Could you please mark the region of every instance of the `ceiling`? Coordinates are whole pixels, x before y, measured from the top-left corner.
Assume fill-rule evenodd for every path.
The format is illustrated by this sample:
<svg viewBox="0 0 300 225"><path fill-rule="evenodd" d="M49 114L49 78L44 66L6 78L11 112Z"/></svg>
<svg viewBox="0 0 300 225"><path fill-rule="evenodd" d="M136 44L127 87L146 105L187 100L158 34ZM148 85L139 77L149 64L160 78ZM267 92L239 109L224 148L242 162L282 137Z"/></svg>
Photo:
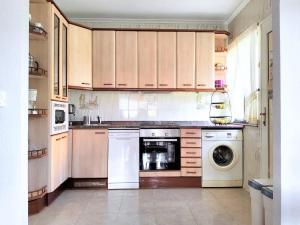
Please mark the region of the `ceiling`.
<svg viewBox="0 0 300 225"><path fill-rule="evenodd" d="M71 18L100 19L138 19L143 20L147 19L156 20L185 20L208 21L225 21L232 15L234 11L242 5L245 0L54 0L57 4L67 16Z"/></svg>

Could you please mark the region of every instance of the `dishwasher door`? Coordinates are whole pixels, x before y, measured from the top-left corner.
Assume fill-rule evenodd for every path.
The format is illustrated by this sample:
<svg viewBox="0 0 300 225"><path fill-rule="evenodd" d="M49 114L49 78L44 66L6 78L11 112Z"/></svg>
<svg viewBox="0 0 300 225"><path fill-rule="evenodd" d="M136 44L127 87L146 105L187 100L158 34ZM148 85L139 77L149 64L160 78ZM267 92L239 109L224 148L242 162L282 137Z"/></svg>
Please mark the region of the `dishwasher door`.
<svg viewBox="0 0 300 225"><path fill-rule="evenodd" d="M139 130L109 130L109 143L108 166L108 189L135 189L139 188Z"/></svg>

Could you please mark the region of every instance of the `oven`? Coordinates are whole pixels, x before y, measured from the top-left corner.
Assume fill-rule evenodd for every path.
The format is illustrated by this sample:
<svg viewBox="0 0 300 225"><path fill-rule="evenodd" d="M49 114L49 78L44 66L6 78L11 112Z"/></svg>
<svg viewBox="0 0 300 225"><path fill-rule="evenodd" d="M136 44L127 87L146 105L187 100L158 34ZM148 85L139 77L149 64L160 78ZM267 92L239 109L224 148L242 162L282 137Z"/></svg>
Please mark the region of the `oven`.
<svg viewBox="0 0 300 225"><path fill-rule="evenodd" d="M143 171L168 170L180 170L181 166L180 159L181 159L180 154L180 129L140 129L140 170Z"/></svg>
<svg viewBox="0 0 300 225"><path fill-rule="evenodd" d="M51 121L50 134L53 135L66 132L68 131L68 103L63 102L51 101Z"/></svg>

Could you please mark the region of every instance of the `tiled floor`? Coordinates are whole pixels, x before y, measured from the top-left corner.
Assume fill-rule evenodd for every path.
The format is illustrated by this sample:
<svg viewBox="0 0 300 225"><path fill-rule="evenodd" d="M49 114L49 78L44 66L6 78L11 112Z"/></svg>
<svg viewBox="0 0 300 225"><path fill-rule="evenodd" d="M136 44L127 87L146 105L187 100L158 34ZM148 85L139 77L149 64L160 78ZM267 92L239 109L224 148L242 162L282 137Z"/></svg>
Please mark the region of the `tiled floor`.
<svg viewBox="0 0 300 225"><path fill-rule="evenodd" d="M39 214L29 217L29 224L32 225L133 225L250 225L250 198L248 193L242 189L159 189L110 191L102 190L68 190L62 193L50 206L46 208Z"/></svg>

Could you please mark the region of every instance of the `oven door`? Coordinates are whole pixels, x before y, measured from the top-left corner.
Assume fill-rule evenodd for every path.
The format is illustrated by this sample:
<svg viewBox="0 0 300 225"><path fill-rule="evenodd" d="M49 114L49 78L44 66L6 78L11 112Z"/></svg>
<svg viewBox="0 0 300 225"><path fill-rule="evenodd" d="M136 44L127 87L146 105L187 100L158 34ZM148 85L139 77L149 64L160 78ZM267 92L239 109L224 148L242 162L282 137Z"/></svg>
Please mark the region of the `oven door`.
<svg viewBox="0 0 300 225"><path fill-rule="evenodd" d="M180 170L180 138L176 137L177 138L154 138L140 137L140 170L144 171L153 170Z"/></svg>
<svg viewBox="0 0 300 225"><path fill-rule="evenodd" d="M68 105L67 103L52 101L51 104L51 132L50 130L51 135L62 133L68 131Z"/></svg>

